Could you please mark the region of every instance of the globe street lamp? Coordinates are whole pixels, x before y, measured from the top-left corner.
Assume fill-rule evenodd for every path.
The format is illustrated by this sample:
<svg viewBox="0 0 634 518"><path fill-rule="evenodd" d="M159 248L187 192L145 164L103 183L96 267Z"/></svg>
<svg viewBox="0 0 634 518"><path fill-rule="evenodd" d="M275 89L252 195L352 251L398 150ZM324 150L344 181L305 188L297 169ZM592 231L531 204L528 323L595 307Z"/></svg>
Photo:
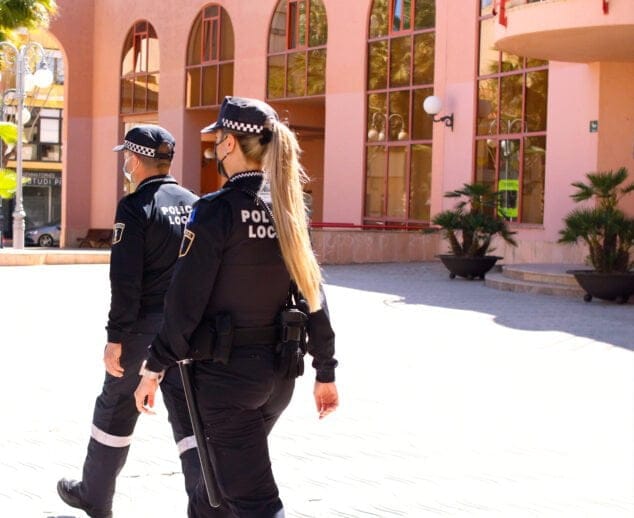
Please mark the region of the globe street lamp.
<svg viewBox="0 0 634 518"><path fill-rule="evenodd" d="M433 116L432 117L433 122L443 122L445 126L450 128L453 132L454 120L454 114L452 113L449 115L444 116L437 119L434 117L442 110L442 101L439 97L431 95L425 98L423 104L423 108L426 113Z"/></svg>
<svg viewBox="0 0 634 518"><path fill-rule="evenodd" d="M52 73L46 66L44 61L45 51L41 44L34 42L29 42L19 47L8 41L1 41L0 48L5 62L15 67L16 83L14 96L16 100L16 120L18 131L18 137L16 145L16 174L17 178L15 208L13 215L13 249L24 249L25 231L25 213L23 205L22 186L22 143L25 119L23 114L26 89L32 89L32 84L41 88L46 88L52 84L53 78ZM30 62L34 62L35 73L32 73L32 68Z"/></svg>

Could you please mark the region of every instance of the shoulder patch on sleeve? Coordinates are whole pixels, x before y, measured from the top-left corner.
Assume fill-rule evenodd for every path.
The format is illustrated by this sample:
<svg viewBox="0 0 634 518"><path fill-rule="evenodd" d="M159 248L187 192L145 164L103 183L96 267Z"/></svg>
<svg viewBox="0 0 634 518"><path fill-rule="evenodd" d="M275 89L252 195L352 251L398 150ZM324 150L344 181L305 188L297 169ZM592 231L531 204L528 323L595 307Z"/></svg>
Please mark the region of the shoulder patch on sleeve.
<svg viewBox="0 0 634 518"><path fill-rule="evenodd" d="M112 245L113 244L114 245L118 243L122 240L123 234L125 228L125 224L123 223L115 223L113 227Z"/></svg>
<svg viewBox="0 0 634 518"><path fill-rule="evenodd" d="M197 205L194 205L191 211L190 211L187 223L188 224L194 221L197 210Z"/></svg>
<svg viewBox="0 0 634 518"><path fill-rule="evenodd" d="M183 237L180 248L179 257L183 257L187 255L195 238L195 233L188 229L185 229Z"/></svg>

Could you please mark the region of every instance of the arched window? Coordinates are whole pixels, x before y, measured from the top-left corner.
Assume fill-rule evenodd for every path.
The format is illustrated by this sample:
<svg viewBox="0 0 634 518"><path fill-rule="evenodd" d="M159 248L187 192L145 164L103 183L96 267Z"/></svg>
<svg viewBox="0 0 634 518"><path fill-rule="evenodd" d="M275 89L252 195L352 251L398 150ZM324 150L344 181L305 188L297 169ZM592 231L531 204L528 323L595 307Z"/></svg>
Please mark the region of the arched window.
<svg viewBox="0 0 634 518"><path fill-rule="evenodd" d="M186 107L191 108L216 106L222 103L224 97L233 93L234 57L234 34L230 19L224 8L216 4L208 4L201 10L192 27L189 39L187 54L186 79Z"/></svg>
<svg viewBox="0 0 634 518"><path fill-rule="evenodd" d="M409 226L428 222L430 218L432 119L425 114L422 107L424 98L432 94L434 77L435 29L435 0L373 0L369 23L367 96L366 178L364 216L365 222Z"/></svg>
<svg viewBox="0 0 634 518"><path fill-rule="evenodd" d="M492 189L501 193L498 215L510 221L538 224L543 223L545 178L548 80L548 62L499 52L493 46L493 35L496 18L493 14L493 5L482 5L479 21L480 35L478 81L478 109L475 154L475 182L491 184Z"/></svg>
<svg viewBox="0 0 634 518"><path fill-rule="evenodd" d="M267 83L267 96L269 100L308 96L325 95L326 42L327 44L327 21L325 9L321 0L280 0L273 16L269 36L268 76Z"/></svg>
<svg viewBox="0 0 634 518"><path fill-rule="evenodd" d="M135 24L126 37L123 53L121 71L121 114L158 112L159 78L159 45L156 33L151 24L146 21L140 21Z"/></svg>

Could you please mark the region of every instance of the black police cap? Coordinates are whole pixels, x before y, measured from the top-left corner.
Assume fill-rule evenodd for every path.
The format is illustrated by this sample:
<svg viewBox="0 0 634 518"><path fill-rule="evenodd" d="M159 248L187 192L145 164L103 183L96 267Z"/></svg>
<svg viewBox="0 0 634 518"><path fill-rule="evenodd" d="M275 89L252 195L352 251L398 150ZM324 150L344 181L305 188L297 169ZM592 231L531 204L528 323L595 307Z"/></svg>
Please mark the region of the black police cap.
<svg viewBox="0 0 634 518"><path fill-rule="evenodd" d="M264 135L271 130L272 122L279 120L277 113L271 106L260 100L248 98L227 96L222 103L217 120L213 123L201 130L201 133L212 133L220 129L224 129L239 133L251 135Z"/></svg>
<svg viewBox="0 0 634 518"><path fill-rule="evenodd" d="M112 151L120 151L126 149L132 152L151 158L172 159L174 154L175 140L171 133L165 129L156 125L140 125L129 130L124 137L124 143L114 147ZM172 150L168 153L159 153L158 150L162 144L169 144Z"/></svg>

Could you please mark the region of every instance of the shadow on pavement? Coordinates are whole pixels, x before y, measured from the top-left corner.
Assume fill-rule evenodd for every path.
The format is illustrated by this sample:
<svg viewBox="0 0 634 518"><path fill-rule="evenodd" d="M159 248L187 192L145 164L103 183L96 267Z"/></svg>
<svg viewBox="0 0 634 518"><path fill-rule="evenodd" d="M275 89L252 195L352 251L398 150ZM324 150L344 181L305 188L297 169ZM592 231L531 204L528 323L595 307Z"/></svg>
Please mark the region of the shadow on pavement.
<svg viewBox="0 0 634 518"><path fill-rule="evenodd" d="M398 297L400 303L411 305L424 305L478 312L493 315L497 324L515 329L534 331L559 331L588 338L634 351L634 309L631 304L619 305L612 302L596 300L588 304L579 298L502 291L486 287L481 280L449 279L447 270L438 262L346 265L325 265L324 272L326 284L353 289L387 294Z"/></svg>

